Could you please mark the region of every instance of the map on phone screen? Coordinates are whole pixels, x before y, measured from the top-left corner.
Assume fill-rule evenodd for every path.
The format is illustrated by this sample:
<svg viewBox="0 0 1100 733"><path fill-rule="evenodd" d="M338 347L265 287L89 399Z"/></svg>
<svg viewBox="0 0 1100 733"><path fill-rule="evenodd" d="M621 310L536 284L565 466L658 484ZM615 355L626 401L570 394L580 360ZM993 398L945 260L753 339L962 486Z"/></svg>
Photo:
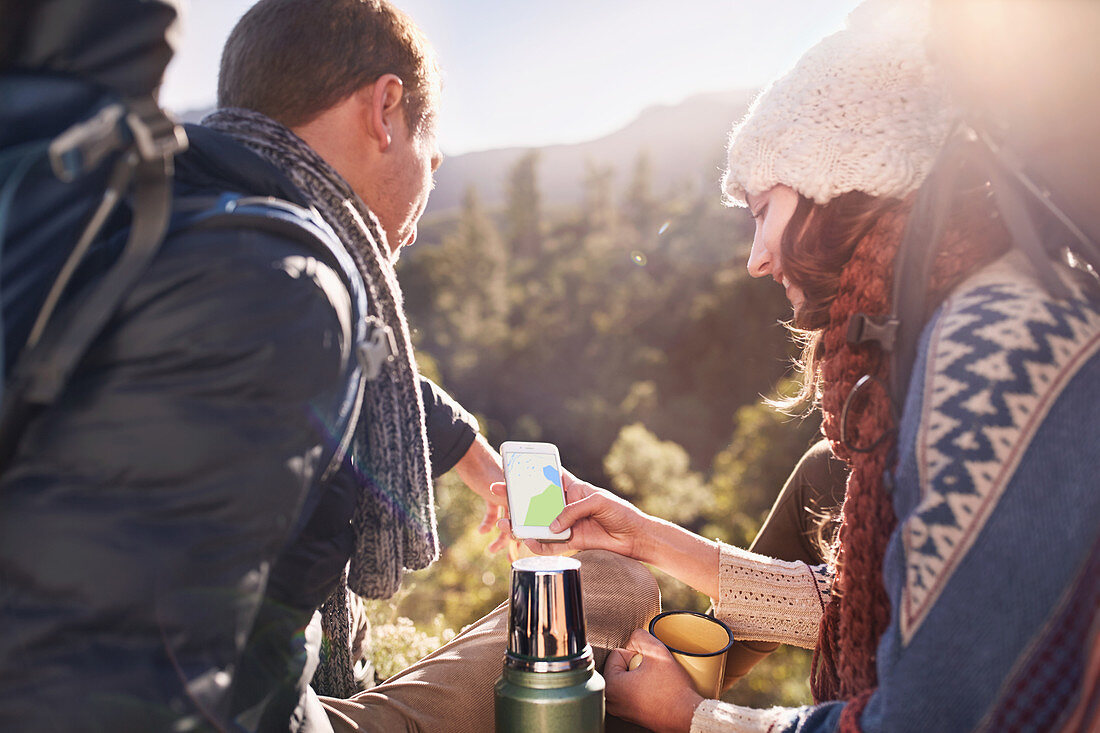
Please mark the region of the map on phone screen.
<svg viewBox="0 0 1100 733"><path fill-rule="evenodd" d="M553 456L548 454L528 453L514 453L509 455L506 471L513 510L517 517L523 517L522 525L546 527L561 513L565 506L561 475Z"/></svg>

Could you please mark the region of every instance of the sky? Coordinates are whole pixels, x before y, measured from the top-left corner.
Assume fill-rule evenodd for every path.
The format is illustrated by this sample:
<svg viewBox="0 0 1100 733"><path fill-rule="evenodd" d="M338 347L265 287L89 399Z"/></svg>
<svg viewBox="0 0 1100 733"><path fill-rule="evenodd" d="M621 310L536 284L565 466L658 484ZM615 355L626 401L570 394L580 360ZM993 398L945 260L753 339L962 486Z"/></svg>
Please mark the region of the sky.
<svg viewBox="0 0 1100 733"><path fill-rule="evenodd" d="M627 124L649 105L675 103L699 93L760 86L784 71L815 41L839 28L858 0L394 0L420 26L436 48L443 70L444 85L439 127L440 149L447 155L504 147L573 143L598 138ZM179 113L214 106L219 52L232 27L254 0L186 0L181 47L168 69L160 100L169 109Z"/></svg>

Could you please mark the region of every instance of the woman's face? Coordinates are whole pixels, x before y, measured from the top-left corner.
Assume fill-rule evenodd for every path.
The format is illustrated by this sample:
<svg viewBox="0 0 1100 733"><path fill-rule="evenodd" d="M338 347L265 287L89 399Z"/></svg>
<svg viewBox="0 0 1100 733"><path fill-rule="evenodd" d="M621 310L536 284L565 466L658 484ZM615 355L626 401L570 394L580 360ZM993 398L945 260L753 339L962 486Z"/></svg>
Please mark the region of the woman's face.
<svg viewBox="0 0 1100 733"><path fill-rule="evenodd" d="M751 252L747 264L750 277L760 277L769 275L783 286L796 316L804 301L804 294L798 286L792 284L784 273L780 250L780 243L784 232L799 202L799 195L790 187L780 184L761 194L747 196L748 207L755 221L755 233Z"/></svg>

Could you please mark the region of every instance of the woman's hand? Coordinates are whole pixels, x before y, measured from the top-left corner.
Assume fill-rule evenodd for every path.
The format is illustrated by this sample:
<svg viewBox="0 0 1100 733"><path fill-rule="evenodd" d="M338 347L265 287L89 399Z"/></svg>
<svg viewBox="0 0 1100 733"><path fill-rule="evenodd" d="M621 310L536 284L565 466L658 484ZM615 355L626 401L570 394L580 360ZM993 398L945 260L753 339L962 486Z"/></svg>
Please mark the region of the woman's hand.
<svg viewBox="0 0 1100 733"><path fill-rule="evenodd" d="M659 733L684 733L689 731L695 708L703 699L695 690L688 675L663 644L645 630L638 629L632 635L625 649L610 650L603 673L606 683L605 699L608 713L635 723ZM631 671L630 662L637 654L641 655L640 663Z"/></svg>
<svg viewBox="0 0 1100 733"><path fill-rule="evenodd" d="M538 555L553 555L568 550L603 549L653 565L713 599L718 596L719 545L667 521L648 515L621 498L577 479L564 471L566 507L549 527L556 532L568 528L572 530L570 541L553 543L525 540L526 547ZM506 496L504 483L494 483L490 491L502 497ZM503 534L512 532L509 519L500 519L498 524Z"/></svg>
<svg viewBox="0 0 1100 733"><path fill-rule="evenodd" d="M645 527L653 519L628 502L577 478L564 471L565 481L566 507L550 526L551 531L558 532L568 528L573 531L569 542L542 542L535 540L526 540L527 548L538 554L559 554L564 550L604 549L639 560L644 560ZM505 531L512 531L509 519L500 519L497 524ZM504 494L504 483L492 485L491 492Z"/></svg>

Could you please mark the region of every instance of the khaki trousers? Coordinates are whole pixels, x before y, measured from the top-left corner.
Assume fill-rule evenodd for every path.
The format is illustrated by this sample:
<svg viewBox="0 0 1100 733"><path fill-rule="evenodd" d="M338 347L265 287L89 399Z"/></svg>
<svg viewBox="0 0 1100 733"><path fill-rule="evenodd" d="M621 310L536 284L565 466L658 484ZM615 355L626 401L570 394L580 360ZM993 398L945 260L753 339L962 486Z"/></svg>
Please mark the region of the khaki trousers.
<svg viewBox="0 0 1100 733"><path fill-rule="evenodd" d="M494 684L500 675L506 646L508 618L507 604L502 604L436 651L381 684L349 699L320 698L335 731L478 733L494 731ZM647 627L649 620L660 611L660 594L654 577L642 564L605 551L585 551L574 556L582 562L581 583L587 641L593 648L597 669L602 669L608 650L624 646L634 629ZM609 719L609 729L616 729L617 723Z"/></svg>

